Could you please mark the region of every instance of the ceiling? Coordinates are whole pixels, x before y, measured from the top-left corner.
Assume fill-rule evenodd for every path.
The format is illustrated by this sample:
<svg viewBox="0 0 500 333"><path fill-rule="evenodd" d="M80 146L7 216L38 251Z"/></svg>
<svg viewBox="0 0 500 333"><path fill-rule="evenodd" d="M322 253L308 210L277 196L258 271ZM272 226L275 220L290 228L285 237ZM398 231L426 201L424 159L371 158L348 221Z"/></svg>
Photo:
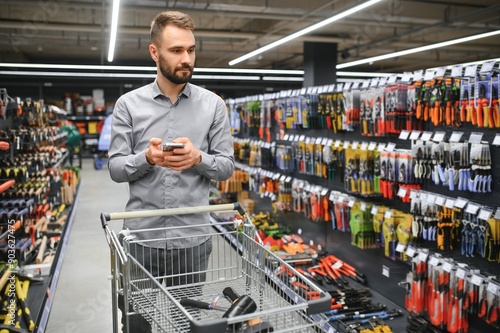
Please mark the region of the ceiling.
<svg viewBox="0 0 500 333"><path fill-rule="evenodd" d="M150 21L158 13L172 8L191 15L196 23L197 67L230 67L227 62L246 53L329 17L362 2L345 0L291 0L287 1L269 0L219 0L191 1L121 0L120 16L115 56L112 65L134 65L155 66L148 53ZM500 29L500 2L496 0L415 0L384 0L364 10L234 66L240 68L303 69L303 42L337 43L339 53L331 57L340 63ZM112 1L82 0L8 0L2 1L0 13L0 62L94 64L109 65L107 58ZM345 69L351 71L372 71L398 73L439 66L500 57L500 35L429 51Z"/></svg>

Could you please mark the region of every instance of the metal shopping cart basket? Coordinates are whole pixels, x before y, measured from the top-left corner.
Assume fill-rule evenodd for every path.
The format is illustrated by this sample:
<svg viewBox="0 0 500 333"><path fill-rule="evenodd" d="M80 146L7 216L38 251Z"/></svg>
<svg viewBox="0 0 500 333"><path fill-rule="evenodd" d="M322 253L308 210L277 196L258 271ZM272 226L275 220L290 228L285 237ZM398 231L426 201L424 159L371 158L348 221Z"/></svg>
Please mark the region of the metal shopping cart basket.
<svg viewBox="0 0 500 333"><path fill-rule="evenodd" d="M123 296L125 301L133 310L122 315L140 314L151 323L153 332L243 332L247 333L266 332L319 332L324 323L322 313L330 309L330 296L262 245L248 216L239 203L216 205L144 211L101 214L101 221L111 253L113 322L114 332L118 332L118 295ZM206 269L193 272L176 273L171 275L151 274L132 253L138 242L133 235L140 231L129 231L123 239L107 226L109 221L130 218L145 218L155 216L167 216L233 210L238 211L243 220L217 223L205 227L207 232L195 232L200 226L162 228L153 230L155 235L162 235L167 229L176 235L179 228L191 228L189 239L193 240L211 238L213 250ZM180 285L170 284L165 281L182 277L192 282ZM194 276L204 274L205 279L196 280ZM141 245L147 247L149 241L140 241ZM178 249L170 255L179 255ZM159 251L156 247L147 251ZM173 241L174 237L162 240Z"/></svg>

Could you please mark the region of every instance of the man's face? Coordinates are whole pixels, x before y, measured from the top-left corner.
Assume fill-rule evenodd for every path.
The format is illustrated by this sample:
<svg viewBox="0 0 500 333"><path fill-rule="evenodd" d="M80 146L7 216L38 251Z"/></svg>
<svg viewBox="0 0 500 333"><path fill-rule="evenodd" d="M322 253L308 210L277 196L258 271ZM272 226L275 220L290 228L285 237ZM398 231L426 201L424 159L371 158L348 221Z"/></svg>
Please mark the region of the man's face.
<svg viewBox="0 0 500 333"><path fill-rule="evenodd" d="M155 60L160 71L165 78L175 84L183 84L189 82L192 77L195 59L195 41L193 33L188 29L183 29L170 25L164 28L160 45L154 46L150 51L153 58Z"/></svg>

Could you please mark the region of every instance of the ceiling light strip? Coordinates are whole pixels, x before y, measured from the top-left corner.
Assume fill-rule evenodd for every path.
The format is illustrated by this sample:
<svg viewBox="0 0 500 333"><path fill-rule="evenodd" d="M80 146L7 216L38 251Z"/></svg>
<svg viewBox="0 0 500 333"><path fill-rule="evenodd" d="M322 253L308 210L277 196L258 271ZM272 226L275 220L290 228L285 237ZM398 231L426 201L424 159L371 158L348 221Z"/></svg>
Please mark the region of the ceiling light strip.
<svg viewBox="0 0 500 333"><path fill-rule="evenodd" d="M0 63L0 67L15 68L49 69L60 69L83 70L104 70L131 71L147 71L156 72L156 67L152 66L126 66L104 65L90 65L68 64L39 64L17 63ZM268 74L291 75L303 75L305 70L287 70L265 69L255 69L233 68L195 68L193 72L200 73L228 73L251 74Z"/></svg>
<svg viewBox="0 0 500 333"><path fill-rule="evenodd" d="M359 5L354 7L315 24L292 34L269 44L260 48L235 59L230 61L228 65L232 66L259 54L269 50L280 45L318 29L324 26L339 20L353 14L366 8L383 0L371 0Z"/></svg>
<svg viewBox="0 0 500 333"><path fill-rule="evenodd" d="M148 79L152 79L156 78L156 74L146 73L103 73L81 72L48 72L26 71L0 71L0 75L29 76L63 77L87 77L110 78L125 78ZM261 79L260 76L251 76L219 75L195 75L192 76L193 80L234 80L253 81L257 81Z"/></svg>
<svg viewBox="0 0 500 333"><path fill-rule="evenodd" d="M114 58L114 53L115 49L117 32L118 22L119 10L120 4L120 0L114 0L113 2L112 15L112 19L110 33L110 40L108 52L108 59L107 57L108 62L112 62Z"/></svg>
<svg viewBox="0 0 500 333"><path fill-rule="evenodd" d="M425 51L448 46L466 42L479 39L491 37L500 34L500 30L499 30L489 32L480 34L456 39L415 48L405 50L387 54L345 63L336 65L336 69L341 69L345 68L378 61L397 57L406 55Z"/></svg>

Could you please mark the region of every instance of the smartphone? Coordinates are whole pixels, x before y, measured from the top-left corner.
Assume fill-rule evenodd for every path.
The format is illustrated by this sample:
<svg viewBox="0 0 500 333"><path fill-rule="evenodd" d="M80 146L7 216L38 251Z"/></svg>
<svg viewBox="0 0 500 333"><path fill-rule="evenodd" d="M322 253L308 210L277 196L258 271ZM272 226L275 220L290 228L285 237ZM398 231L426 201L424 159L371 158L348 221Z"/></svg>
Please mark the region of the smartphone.
<svg viewBox="0 0 500 333"><path fill-rule="evenodd" d="M163 146L163 151L172 151L176 148L184 148L185 144L183 143L164 143Z"/></svg>

